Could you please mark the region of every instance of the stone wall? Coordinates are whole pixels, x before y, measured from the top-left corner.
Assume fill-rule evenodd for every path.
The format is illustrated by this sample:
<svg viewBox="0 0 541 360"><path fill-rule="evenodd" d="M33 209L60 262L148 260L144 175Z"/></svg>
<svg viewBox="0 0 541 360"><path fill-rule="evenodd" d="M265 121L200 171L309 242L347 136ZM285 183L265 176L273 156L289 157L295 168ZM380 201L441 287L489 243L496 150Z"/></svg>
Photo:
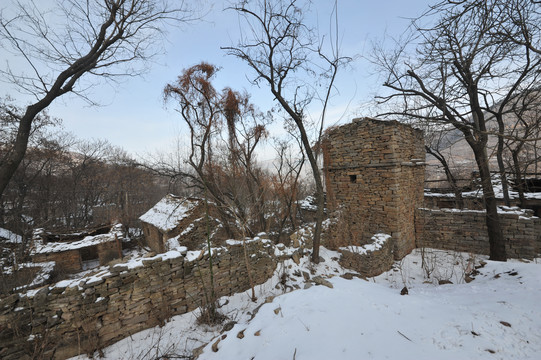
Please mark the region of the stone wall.
<svg viewBox="0 0 541 360"><path fill-rule="evenodd" d="M150 247L150 249L156 253L161 253L165 252L165 248L164 235L159 229L152 225L144 222L142 222L142 227L146 244Z"/></svg>
<svg viewBox="0 0 541 360"><path fill-rule="evenodd" d="M421 208L416 211L416 219L417 247L428 247L489 255L489 244L486 225L485 212L477 210L431 209ZM524 212L516 212L500 213L500 217L503 233L506 240L506 250L508 258L524 258L531 259L541 253L541 219L530 215L530 211Z"/></svg>
<svg viewBox="0 0 541 360"><path fill-rule="evenodd" d="M424 161L425 157L423 135L421 131L395 121L382 121L370 119L355 119L352 123L330 130L324 145L324 164L327 192L327 202L329 210L335 210L341 207L349 214L353 213L362 215L362 219L354 222L360 235L353 237L362 239L360 245L371 243L371 235L380 232L391 234L394 240L394 257L399 260L415 247L415 230L414 223L415 209L423 206Z"/></svg>
<svg viewBox="0 0 541 360"><path fill-rule="evenodd" d="M104 242L97 245L97 252L100 265L106 265L111 261L115 259L122 258L122 245L120 240L116 237L114 241Z"/></svg>
<svg viewBox="0 0 541 360"><path fill-rule="evenodd" d="M356 271L364 277L371 277L379 275L384 272L389 270L392 266L394 262L393 251L393 240L389 235L379 234L371 238L373 242L363 247L355 247L351 246L338 249L342 255L339 261L340 265L346 268ZM379 239L375 237L379 235Z"/></svg>
<svg viewBox="0 0 541 360"><path fill-rule="evenodd" d="M55 263L55 269L60 272L74 273L82 270L82 263L80 253L78 249L60 252L44 254L37 254L32 256L32 261L36 263L54 261Z"/></svg>
<svg viewBox="0 0 541 360"><path fill-rule="evenodd" d="M199 258L190 260L175 250L167 253L133 263L112 265L106 271L89 278L63 281L23 295L15 294L0 300L0 359L50 358L63 359L83 353L91 353L139 331L162 324L172 316L192 311L204 303L203 280L209 288L209 257L201 252ZM226 246L213 256L215 287L217 296L229 295L249 289L249 285L242 244ZM265 282L274 272L276 262L270 242L255 241L248 244L251 273L256 285Z"/></svg>

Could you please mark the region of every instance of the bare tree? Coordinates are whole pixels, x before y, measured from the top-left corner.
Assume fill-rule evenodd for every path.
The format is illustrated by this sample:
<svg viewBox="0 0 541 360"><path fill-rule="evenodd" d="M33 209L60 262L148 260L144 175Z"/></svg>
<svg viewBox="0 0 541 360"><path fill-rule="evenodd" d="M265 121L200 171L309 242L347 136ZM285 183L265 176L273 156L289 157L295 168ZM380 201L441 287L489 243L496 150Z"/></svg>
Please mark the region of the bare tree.
<svg viewBox="0 0 541 360"><path fill-rule="evenodd" d="M464 203L462 195L462 188L459 186L457 177L443 151L452 145L452 144L447 141L449 133L449 129L439 129L435 130L430 128L430 125L423 128L425 135L425 149L426 153L432 155L440 164L443 169L447 181L455 196L455 206L460 209L464 208Z"/></svg>
<svg viewBox="0 0 541 360"><path fill-rule="evenodd" d="M509 160L511 172L515 186L518 192L521 207L525 207L526 177L529 169L533 165L535 169L541 160L537 154L538 143L541 139L541 89L532 89L534 90L524 92L510 101L508 117L511 117L514 121L512 125L506 131L505 146L509 153ZM537 174L537 169L533 171Z"/></svg>
<svg viewBox="0 0 541 360"><path fill-rule="evenodd" d="M193 13L185 2L180 0L172 4L167 0L72 0L58 1L55 10L45 11L33 1L15 2L12 7L0 10L0 44L13 54L15 60L27 64L27 71L17 72L8 64L0 70L3 80L12 83L22 92L31 95L36 100L20 113L11 113L19 122L16 138L10 153L0 164L0 194L2 194L25 154L33 124L38 114L45 109L56 99L68 93L74 93L88 100L85 91L90 84L81 84L81 79L114 79L119 76L133 76L140 73L147 62L158 50L154 45L163 33L164 26L171 23L183 23L193 19Z"/></svg>
<svg viewBox="0 0 541 360"><path fill-rule="evenodd" d="M277 224L276 237L277 241L281 241L288 221L291 232L296 231L297 221L296 222L297 208L296 206L298 198L300 184L299 180L305 160L304 152L301 150L301 157L293 156L289 144L288 140L277 140L274 147L277 154L277 160L274 165L275 173L273 174L272 183L273 192L277 198L278 208L274 210L277 218Z"/></svg>
<svg viewBox="0 0 541 360"><path fill-rule="evenodd" d="M486 221L490 243L490 257L494 260L506 261L505 241L502 233L491 176L487 146L490 133L503 136L501 129L491 129L489 122L491 118L502 117L509 101L520 92L535 86L539 71L540 57L534 55L530 48L496 34L508 25L508 12L522 11L520 7L510 7L508 1L498 0L483 1L465 0L459 2L443 1L432 7L428 14L436 19L433 26L423 27L413 24L417 35L416 58L408 59L403 48L392 57L379 56L378 62L390 74L383 86L390 90L390 94L380 97L381 102L393 102L397 100L403 104L402 110L388 112L394 116L402 115L441 124L449 124L459 130L473 152L481 180L486 213Z"/></svg>
<svg viewBox="0 0 541 360"><path fill-rule="evenodd" d="M333 43L331 54L326 56L322 50L322 44L316 41L311 30L307 25L303 16L308 9L307 5L295 0L258 0L254 1L243 1L232 7L241 17L250 33L242 37L237 45L223 48L230 54L237 57L249 65L255 73L254 84L265 83L283 111L295 124L305 153L311 168L315 184L317 206L316 223L313 241L312 262L319 262L319 248L324 210L324 190L316 154L313 150L307 129L307 107L317 95L304 75L313 83L314 77L325 83L325 94L320 96L323 104L321 122L324 118L336 74L340 66L347 62L350 58L340 57L338 44Z"/></svg>
<svg viewBox="0 0 541 360"><path fill-rule="evenodd" d="M214 66L206 63L201 63L185 70L175 83L168 84L164 90L165 100L176 100L177 110L189 130L190 145L186 159L189 169L183 169L178 166L169 169L172 176L180 176L188 180L205 194L210 196L220 213L221 220L229 236L234 236L233 228L227 224L236 219L235 224L242 224L242 231L252 236L258 232L251 228L256 224L256 229L265 230L264 198L265 190L262 171L257 165L255 159L255 149L268 136L265 126L268 121L250 102L247 94L243 95L227 88L220 93L212 86L212 81L218 69ZM227 123L227 141L223 135L224 121Z"/></svg>

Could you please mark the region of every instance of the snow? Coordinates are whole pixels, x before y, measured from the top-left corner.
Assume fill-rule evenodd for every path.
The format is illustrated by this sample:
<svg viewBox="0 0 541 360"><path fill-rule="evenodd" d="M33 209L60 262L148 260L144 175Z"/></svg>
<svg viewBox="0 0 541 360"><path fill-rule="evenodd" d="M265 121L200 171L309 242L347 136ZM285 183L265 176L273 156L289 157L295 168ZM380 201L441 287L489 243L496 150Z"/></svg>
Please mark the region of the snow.
<svg viewBox="0 0 541 360"><path fill-rule="evenodd" d="M266 233L263 233L259 234L254 238L247 238L243 241L241 240L237 240L229 239L225 241L226 245L232 246L236 246L256 242L261 242L264 244L268 244L272 243L272 241L268 239L261 239L260 236L266 236Z"/></svg>
<svg viewBox="0 0 541 360"><path fill-rule="evenodd" d="M498 199L503 199L504 195L503 186L501 182L500 175L493 174L492 177L492 183L495 196ZM482 198L483 194L480 185L479 188L471 191L462 192L462 198ZM437 193L429 191L425 189L424 196L431 197L450 198L454 198L454 193ZM525 199L533 200L536 199L541 199L541 192L528 192L524 194ZM515 200L519 198L519 192L511 189L510 187L508 191L510 199Z"/></svg>
<svg viewBox="0 0 541 360"><path fill-rule="evenodd" d="M537 218L536 216L532 215L533 211L529 209L523 209L516 207L498 206L497 210L499 214L518 215L522 219L526 219L530 220L533 218ZM428 208L419 208L420 210L437 211L441 212L458 213L485 213L487 210L473 210L469 209L447 208L440 208L436 209Z"/></svg>
<svg viewBox="0 0 541 360"><path fill-rule="evenodd" d="M199 200L188 199L176 197L172 195L167 195L154 206L139 218L142 221L153 225L159 229L165 232L171 231L177 226L178 222L187 217L194 208L200 204Z"/></svg>
<svg viewBox="0 0 541 360"><path fill-rule="evenodd" d="M0 228L0 239L5 239L5 242L15 244L21 244L22 242L22 237L6 229L2 228Z"/></svg>
<svg viewBox="0 0 541 360"><path fill-rule="evenodd" d="M19 264L19 269L28 268L36 268L34 267L40 268L36 275L35 275L33 280L29 284L17 287L15 290L20 291L20 290L31 289L41 285L47 281L50 277L50 276L53 271L55 266L55 262L51 261L45 261L47 262L33 263L23 263ZM5 273L11 273L12 269L8 267L9 271L5 271Z"/></svg>
<svg viewBox="0 0 541 360"><path fill-rule="evenodd" d="M73 279L69 279L60 281L53 285L49 287L49 289L58 288L64 289L65 288L72 288L76 287L80 290L82 290L84 285L86 284L90 285L99 283L103 281L107 277L111 276L110 271L106 268L101 268L93 273L89 274L84 277L78 277ZM33 297L34 293L27 292L26 296Z"/></svg>
<svg viewBox="0 0 541 360"><path fill-rule="evenodd" d="M307 196L305 199L298 201L298 205L300 209L310 211L317 211L317 209L316 200L314 196Z"/></svg>
<svg viewBox="0 0 541 360"><path fill-rule="evenodd" d="M374 235L371 239L373 241L371 244L367 244L362 246L352 246L342 247L339 249L359 254L365 254L376 251L382 248L386 241L390 239L391 235L380 233Z"/></svg>
<svg viewBox="0 0 541 360"><path fill-rule="evenodd" d="M180 239L180 234L179 236L174 237L167 240L165 246L167 250L171 250L181 246L179 241Z"/></svg>
<svg viewBox="0 0 541 360"><path fill-rule="evenodd" d="M50 242L45 244L39 239L34 240L34 245L30 253L31 255L53 253L79 249L97 245L102 243L115 241L123 237L120 223L112 227L109 233L91 236L86 236L81 240L69 242Z"/></svg>
<svg viewBox="0 0 541 360"><path fill-rule="evenodd" d="M185 258L186 261L190 262L194 261L198 259L202 256L202 251L200 250L196 251L187 251Z"/></svg>
<svg viewBox="0 0 541 360"><path fill-rule="evenodd" d="M368 281L356 278L346 280L337 276L349 271L342 269L334 259L340 257L338 253L321 248L321 256L326 260L319 264L310 264L306 255L298 266L289 259L279 265L274 276L264 284L256 287L257 303L249 301L249 292L219 299L220 310L236 323L231 330L222 332L220 327L207 327L196 324L197 311L174 317L165 326L145 330L104 349L105 359L149 359L167 355L190 356L192 350L208 342L199 359L386 359L537 359L541 349L541 310L538 305L541 294L541 264L535 262L511 261L505 263L488 261L485 257L432 249L416 250L395 265L392 270ZM310 273L311 278L317 275L327 279L334 287L314 286L299 291L312 282L304 280L302 272ZM471 283L465 283L465 274L476 267L479 272ZM436 286L437 280L452 280L453 284ZM409 295L400 296L400 291L404 286L408 287ZM217 353L211 347L220 339ZM88 359L85 355L75 359Z"/></svg>
<svg viewBox="0 0 541 360"><path fill-rule="evenodd" d="M128 261L120 263L114 265L113 268L129 269L133 269L135 268L144 266L144 262L156 260L164 260L176 258L183 256L186 252L187 248L183 246L180 246L174 249L151 257L147 257L130 259Z"/></svg>

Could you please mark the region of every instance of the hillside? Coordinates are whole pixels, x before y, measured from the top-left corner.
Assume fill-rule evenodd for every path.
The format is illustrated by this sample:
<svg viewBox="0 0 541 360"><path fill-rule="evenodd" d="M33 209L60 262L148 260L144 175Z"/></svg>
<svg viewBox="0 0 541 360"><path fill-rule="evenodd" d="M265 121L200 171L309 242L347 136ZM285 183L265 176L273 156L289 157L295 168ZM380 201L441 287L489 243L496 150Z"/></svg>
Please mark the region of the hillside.
<svg viewBox="0 0 541 360"><path fill-rule="evenodd" d="M368 281L349 275L335 261L337 253L322 249L325 261L312 268L305 256L298 264L290 260L279 266L274 277L257 289L258 303L251 303L247 293L220 299L221 309L234 322L225 326L228 331L223 331L222 326L208 327L196 324L197 312L175 317L163 327L146 330L105 349L105 359L145 359L190 357L192 349L209 342L197 359L394 359L405 358L428 359L535 359L541 350L541 311L537 305L541 295L541 270L539 262L512 261L505 263L492 262L478 256L427 249L424 253L426 267L422 268L422 252L418 249L394 266L392 270ZM464 272L476 266L479 272L473 281L465 283ZM327 279L333 287L314 285L315 274ZM438 285L439 280L448 280L454 284ZM408 289L409 295L400 295L405 284Z"/></svg>

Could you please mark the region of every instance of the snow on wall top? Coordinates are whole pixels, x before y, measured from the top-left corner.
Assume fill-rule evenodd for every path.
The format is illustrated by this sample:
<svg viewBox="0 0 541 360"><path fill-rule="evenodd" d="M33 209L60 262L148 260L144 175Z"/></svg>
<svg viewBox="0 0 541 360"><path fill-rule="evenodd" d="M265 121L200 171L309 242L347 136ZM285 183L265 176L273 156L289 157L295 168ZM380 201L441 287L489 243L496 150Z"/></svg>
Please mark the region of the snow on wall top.
<svg viewBox="0 0 541 360"><path fill-rule="evenodd" d="M139 218L143 222L150 224L163 231L168 232L174 229L180 221L188 216L191 210L193 210L199 204L199 200L194 199L180 198L169 194L167 195L148 211Z"/></svg>
<svg viewBox="0 0 541 360"><path fill-rule="evenodd" d="M81 240L70 242L52 242L45 244L40 240L34 240L34 245L31 250L30 255L53 253L81 249L87 247L94 246L102 243L114 241L122 238L122 226L118 224L112 227L110 233L91 236L86 236Z"/></svg>
<svg viewBox="0 0 541 360"><path fill-rule="evenodd" d="M338 249L365 255L368 253L376 251L381 249L386 242L391 239L391 235L386 234L382 233L378 233L373 235L371 239L374 242L361 246L355 246L351 245L346 247L341 247Z"/></svg>
<svg viewBox="0 0 541 360"><path fill-rule="evenodd" d="M18 244L22 243L22 237L6 229L2 228L0 228L0 239L5 239L5 242L14 244Z"/></svg>

